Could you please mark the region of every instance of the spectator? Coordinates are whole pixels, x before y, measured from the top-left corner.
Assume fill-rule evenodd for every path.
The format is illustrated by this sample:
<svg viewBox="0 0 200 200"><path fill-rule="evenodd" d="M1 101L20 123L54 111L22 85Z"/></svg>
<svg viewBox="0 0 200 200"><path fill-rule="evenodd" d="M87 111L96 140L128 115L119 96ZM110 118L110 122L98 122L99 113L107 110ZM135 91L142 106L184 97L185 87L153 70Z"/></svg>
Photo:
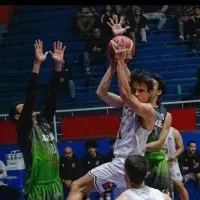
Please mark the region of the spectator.
<svg viewBox="0 0 200 200"><path fill-rule="evenodd" d="M180 168L182 172L182 174L184 178L185 183L189 180L191 179L199 181L198 182L200 188L200 153L196 151L196 142L194 141L189 141L187 147L188 147L187 150L184 151L179 158L179 162Z"/></svg>
<svg viewBox="0 0 200 200"><path fill-rule="evenodd" d="M187 30L188 34L187 35L187 39L190 39L191 37L190 47L193 52L196 52L197 45L199 44L200 34L200 8L196 6L194 14L188 21L188 25Z"/></svg>
<svg viewBox="0 0 200 200"><path fill-rule="evenodd" d="M182 5L178 6L176 14L176 18L178 22L179 40L184 40L185 31L184 28L186 27L189 17L193 14L194 10L194 7L191 5Z"/></svg>
<svg viewBox="0 0 200 200"><path fill-rule="evenodd" d="M81 161L73 152L72 148L70 147L66 147L64 150L64 154L60 159L60 177L63 184L64 189L65 197L68 195L72 182L81 177L82 175L82 165Z"/></svg>
<svg viewBox="0 0 200 200"><path fill-rule="evenodd" d="M158 20L158 24L157 27L160 31L165 23L166 23L167 19L167 15L166 17L165 13L168 8L168 5L163 5L162 7L157 5L156 6L144 5L146 6L143 5L139 6L144 12L143 16L149 21L150 20Z"/></svg>
<svg viewBox="0 0 200 200"><path fill-rule="evenodd" d="M86 173L92 169L104 163L103 155L99 154L97 151L97 142L94 140L87 140L85 144L85 148L86 148L88 153L87 154L87 155L83 157L83 165L84 173ZM102 194L104 193L100 194L100 196L99 200L103 200L103 198L104 194ZM91 199L89 197L89 196L87 196L87 200Z"/></svg>
<svg viewBox="0 0 200 200"><path fill-rule="evenodd" d="M105 159L104 157L105 162L111 162L114 157L113 151L114 149L115 139L110 139L109 143L110 147L110 151L106 154Z"/></svg>
<svg viewBox="0 0 200 200"><path fill-rule="evenodd" d="M96 18L98 17L98 13L96 11L94 7L90 7L92 8L85 6L83 6L79 9L81 10L76 13L76 20L77 26L81 34L81 36L85 37L89 36L92 30L95 26L96 22Z"/></svg>
<svg viewBox="0 0 200 200"><path fill-rule="evenodd" d="M115 21L117 17L117 16L114 11L112 6L111 5L107 5L106 4L105 9L101 17L102 29L103 34L106 35L107 35L108 39L110 40L113 36L112 32L110 28L107 23L108 22L110 22L109 18L110 18Z"/></svg>
<svg viewBox="0 0 200 200"><path fill-rule="evenodd" d="M91 72L90 70L91 66L90 65L91 61L104 61L104 62L107 68L107 63L109 63L109 59L107 54L106 53L107 46L108 42L108 39L102 34L100 29L99 28L95 28L93 31L93 35L87 39L85 48L84 57L84 68L86 77L86 81L85 83L87 87L91 86L94 80L93 79L91 76ZM105 62L105 58L106 60L107 58L107 62Z"/></svg>
<svg viewBox="0 0 200 200"><path fill-rule="evenodd" d="M70 63L65 59L63 65L62 73L61 84L61 88L65 89L67 88L69 92L71 100L74 101L75 99L75 86L74 82L72 78L72 68Z"/></svg>
<svg viewBox="0 0 200 200"><path fill-rule="evenodd" d="M3 179L7 177L6 167L4 163L0 160L0 197L2 197L6 200L18 200L19 198L19 193L14 189L10 187L3 182Z"/></svg>
<svg viewBox="0 0 200 200"><path fill-rule="evenodd" d="M134 36L135 34L136 38L140 38L140 39L143 43L147 43L147 39L146 32L145 28L147 24L147 19L141 14L141 10L138 6L135 10L134 14L133 12L133 17L131 19L130 24L131 28L134 33ZM133 39L134 43L135 42L134 40L136 39Z"/></svg>

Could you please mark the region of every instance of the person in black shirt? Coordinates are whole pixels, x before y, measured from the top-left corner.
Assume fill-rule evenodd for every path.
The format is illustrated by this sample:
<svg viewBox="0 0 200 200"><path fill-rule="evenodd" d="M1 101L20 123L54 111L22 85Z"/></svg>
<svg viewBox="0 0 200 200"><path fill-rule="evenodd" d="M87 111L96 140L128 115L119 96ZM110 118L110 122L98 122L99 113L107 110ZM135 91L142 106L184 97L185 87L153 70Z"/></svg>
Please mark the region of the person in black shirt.
<svg viewBox="0 0 200 200"><path fill-rule="evenodd" d="M9 115L10 119L16 124L17 142L24 156L26 168L26 176L24 192L28 197L28 200L40 198L47 200L63 200L63 193L62 184L59 177L59 156L55 136L54 138L52 123L56 108L56 95L58 88L59 90L64 52L66 47L62 45L62 41L54 42L54 52L49 51L55 64L52 80L51 81L48 90L44 107L38 116L34 111L34 106L36 98L36 92L38 84L39 73L42 62L44 62L49 52L43 53L43 42L39 40L34 43L35 49L35 59L31 75L29 81L24 102L17 102L10 108Z"/></svg>
<svg viewBox="0 0 200 200"><path fill-rule="evenodd" d="M85 174L91 170L92 169L104 163L103 155L101 155L101 154L97 152L97 142L94 140L87 140L85 144L85 148L86 148L88 153L87 153L85 157L84 155L82 162L83 160L83 164L84 174ZM100 200L102 200L104 194L100 194ZM89 200L90 199L88 195L87 198L87 200Z"/></svg>
<svg viewBox="0 0 200 200"><path fill-rule="evenodd" d="M75 99L75 86L72 76L72 68L70 63L65 59L63 65L62 75L61 82L61 88L65 90L67 88L69 91L70 97L73 102Z"/></svg>
<svg viewBox="0 0 200 200"><path fill-rule="evenodd" d="M72 182L81 177L82 175L82 165L81 161L73 152L72 148L70 147L66 147L64 150L64 154L60 159L60 177L63 184L64 189L65 197L68 195Z"/></svg>
<svg viewBox="0 0 200 200"><path fill-rule="evenodd" d="M93 82L93 78L91 76L91 61L102 61L106 66L107 67L109 62L109 58L107 54L106 53L108 41L107 37L102 34L100 29L99 28L95 28L94 30L93 28L93 35L87 39L85 48L84 57L84 67L86 78L86 86L91 86ZM107 60L106 62L104 61Z"/></svg>
<svg viewBox="0 0 200 200"><path fill-rule="evenodd" d="M198 182L200 188L200 154L196 149L196 142L194 141L189 141L187 147L188 147L187 150L184 151L179 158L179 164L182 174L184 178L185 183L186 182L191 179L195 180L195 178Z"/></svg>
<svg viewBox="0 0 200 200"><path fill-rule="evenodd" d="M109 143L110 147L110 151L106 154L104 159L106 164L106 162L111 162L114 157L114 154L113 153L115 141L117 139L110 139Z"/></svg>
<svg viewBox="0 0 200 200"><path fill-rule="evenodd" d="M197 45L200 44L199 42L200 36L200 8L198 7L196 7L194 13L194 15L190 18L189 18L187 26L187 39L190 39L191 37L190 47L193 52L196 52Z"/></svg>

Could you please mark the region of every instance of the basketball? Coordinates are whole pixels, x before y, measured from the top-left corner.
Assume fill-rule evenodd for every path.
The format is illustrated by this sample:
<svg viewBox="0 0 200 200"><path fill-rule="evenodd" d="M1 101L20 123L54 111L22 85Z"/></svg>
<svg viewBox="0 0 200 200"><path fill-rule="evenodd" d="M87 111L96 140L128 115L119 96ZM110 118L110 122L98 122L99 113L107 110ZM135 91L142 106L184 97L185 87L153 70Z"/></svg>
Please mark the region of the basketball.
<svg viewBox="0 0 200 200"><path fill-rule="evenodd" d="M129 38L125 36L117 36L115 37L110 41L108 45L107 52L110 56L112 60L115 60L115 50L113 49L112 42L115 42L117 45L117 41L121 41L123 38L125 45L126 48L130 48L131 44L131 41L133 41ZM132 51L130 52L132 52L132 56L134 55L135 51L135 44L133 43Z"/></svg>

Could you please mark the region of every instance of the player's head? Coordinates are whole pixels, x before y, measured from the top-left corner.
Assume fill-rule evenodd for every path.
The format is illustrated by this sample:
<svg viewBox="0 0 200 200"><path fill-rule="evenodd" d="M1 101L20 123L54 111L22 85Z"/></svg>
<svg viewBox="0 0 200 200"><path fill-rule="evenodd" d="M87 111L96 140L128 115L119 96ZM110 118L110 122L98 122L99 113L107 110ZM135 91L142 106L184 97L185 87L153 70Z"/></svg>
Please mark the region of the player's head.
<svg viewBox="0 0 200 200"><path fill-rule="evenodd" d="M22 111L24 105L23 102L18 102L14 103L11 107L9 111L9 117L12 121L12 122L16 124L18 121ZM33 110L32 117L32 119L35 120L36 116L36 114Z"/></svg>
<svg viewBox="0 0 200 200"><path fill-rule="evenodd" d="M150 100L151 95L153 88L153 81L151 77L151 74L148 72L149 71L136 69L132 71L130 78L130 85L132 93L140 102L144 103L148 103Z"/></svg>
<svg viewBox="0 0 200 200"><path fill-rule="evenodd" d="M187 145L188 152L193 155L194 153L195 155L196 149L196 142L192 140L190 140Z"/></svg>
<svg viewBox="0 0 200 200"><path fill-rule="evenodd" d="M95 156L96 154L97 144L96 140L87 140L85 144L85 148L87 149L89 155L91 156Z"/></svg>
<svg viewBox="0 0 200 200"><path fill-rule="evenodd" d="M158 99L162 94L164 94L166 87L166 83L162 76L159 75L155 73L153 74L152 75L154 85L153 86L152 99L154 98Z"/></svg>
<svg viewBox="0 0 200 200"><path fill-rule="evenodd" d="M101 30L98 28L94 28L93 30L93 34L95 38L99 39L101 35Z"/></svg>
<svg viewBox="0 0 200 200"><path fill-rule="evenodd" d="M109 144L112 151L114 150L114 146L116 139L110 139Z"/></svg>
<svg viewBox="0 0 200 200"><path fill-rule="evenodd" d="M66 147L64 150L64 157L69 160L72 159L73 153L73 151L71 147Z"/></svg>
<svg viewBox="0 0 200 200"><path fill-rule="evenodd" d="M148 164L146 160L143 156L139 155L131 155L130 157L129 155L125 161L125 180L127 184L127 186L135 186L140 185L142 184L144 180L147 175L148 169Z"/></svg>

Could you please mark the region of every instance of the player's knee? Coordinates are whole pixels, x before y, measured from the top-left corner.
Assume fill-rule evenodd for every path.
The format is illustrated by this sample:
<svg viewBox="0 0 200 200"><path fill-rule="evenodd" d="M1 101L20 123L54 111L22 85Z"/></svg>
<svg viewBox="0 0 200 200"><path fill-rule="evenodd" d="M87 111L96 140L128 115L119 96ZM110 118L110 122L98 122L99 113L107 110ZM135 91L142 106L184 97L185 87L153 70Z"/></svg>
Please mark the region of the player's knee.
<svg viewBox="0 0 200 200"><path fill-rule="evenodd" d="M79 192L81 191L81 183L80 185L79 180L77 180L72 183L70 191L72 192L76 192L74 193Z"/></svg>
<svg viewBox="0 0 200 200"><path fill-rule="evenodd" d="M179 181L173 181L174 185L177 189L179 189L183 187L183 182Z"/></svg>

